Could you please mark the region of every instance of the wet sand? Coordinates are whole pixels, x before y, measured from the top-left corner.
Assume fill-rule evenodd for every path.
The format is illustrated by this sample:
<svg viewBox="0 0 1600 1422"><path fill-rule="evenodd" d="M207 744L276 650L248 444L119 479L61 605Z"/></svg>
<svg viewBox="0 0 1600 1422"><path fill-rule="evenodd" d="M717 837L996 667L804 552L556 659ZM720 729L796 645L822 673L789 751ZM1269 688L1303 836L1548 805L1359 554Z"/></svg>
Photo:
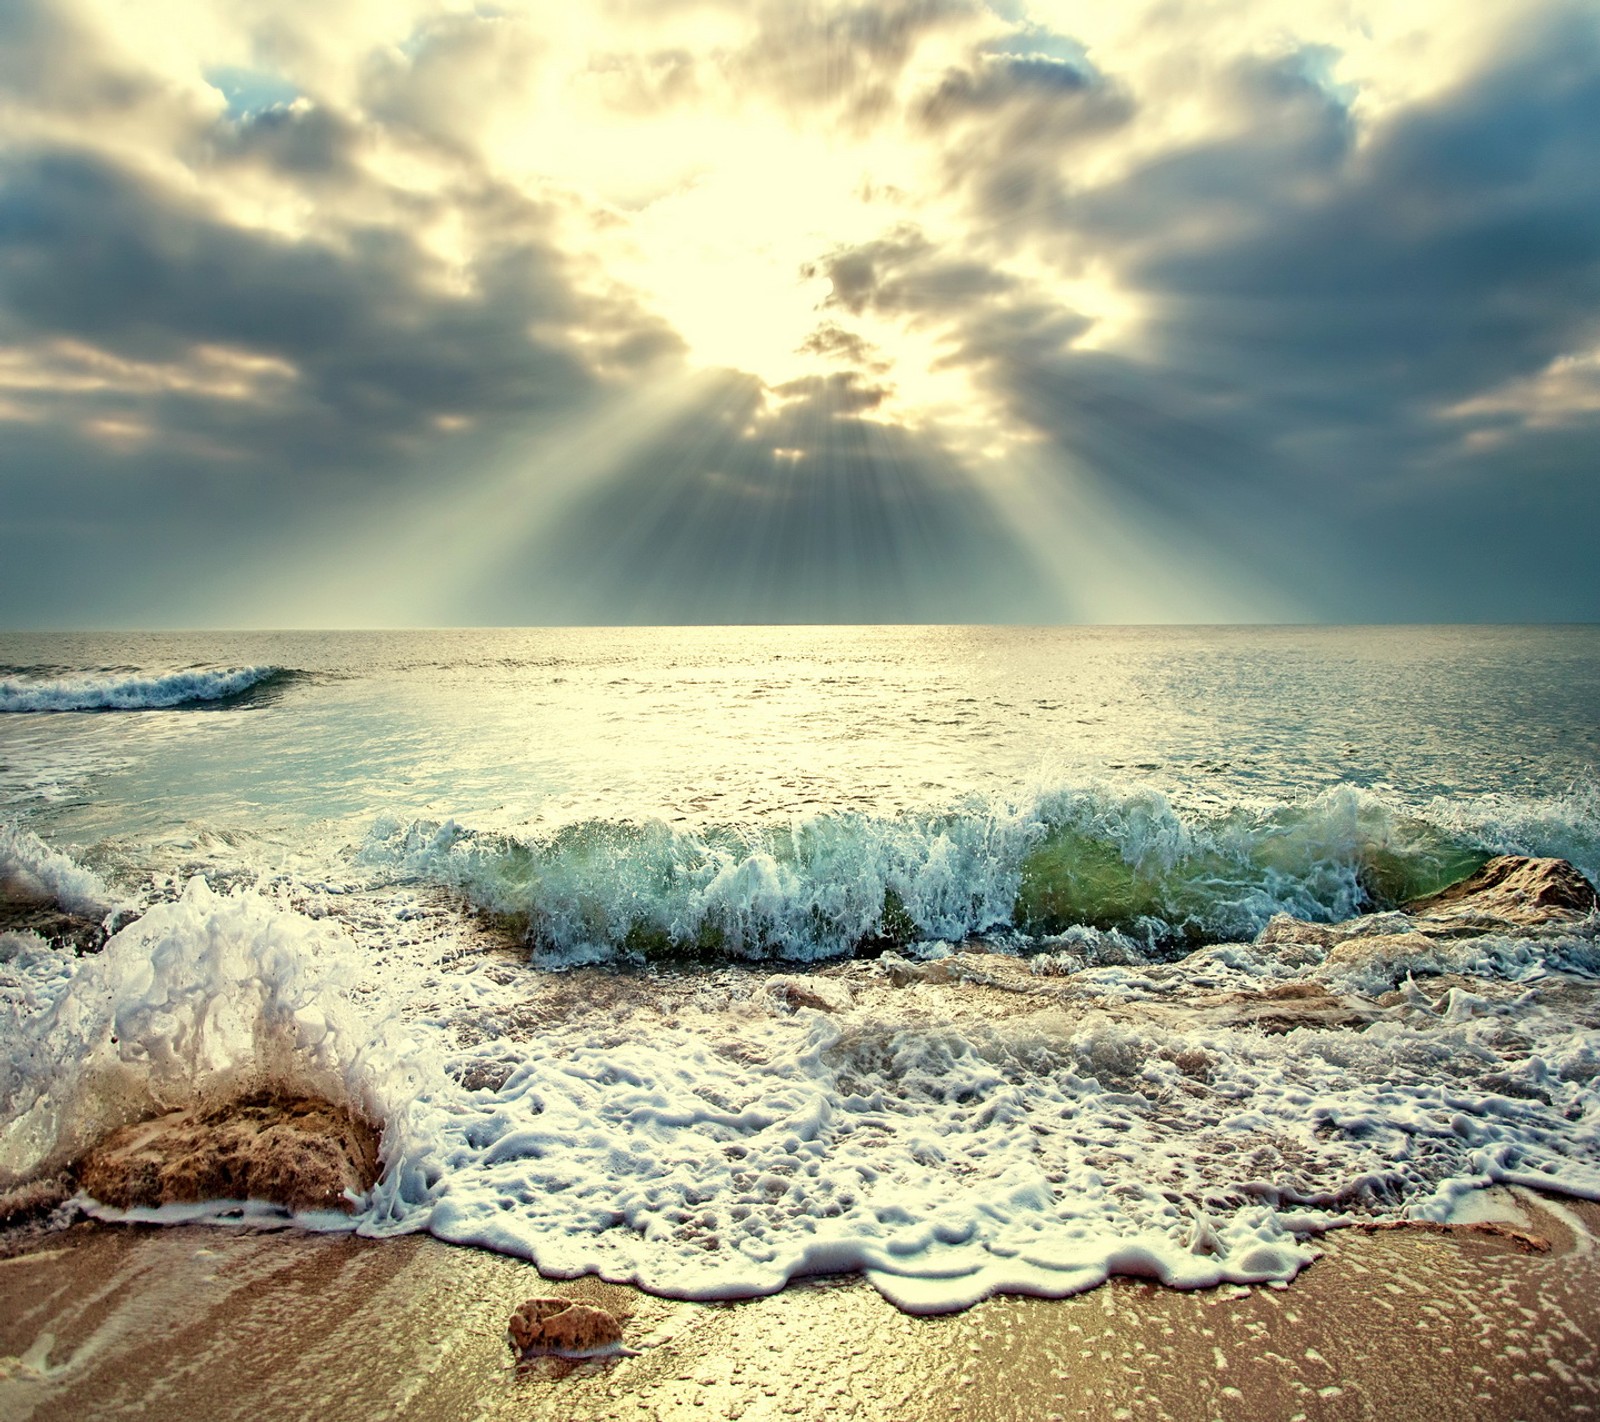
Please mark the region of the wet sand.
<svg viewBox="0 0 1600 1422"><path fill-rule="evenodd" d="M1541 1255L1495 1235L1404 1230L1329 1235L1324 1256L1287 1289L1233 1287L1187 1294L1128 1279L1064 1301L995 1297L962 1314L921 1319L900 1314L860 1280L810 1280L769 1298L726 1304L682 1304L591 1280L547 1283L527 1264L414 1236L390 1241L197 1227L79 1226L35 1241L0 1267L0 1417L9 1422L59 1422L131 1416L168 1419L429 1419L773 1418L1192 1419L1554 1419L1600 1415L1600 1207L1496 1192L1553 1246ZM516 1369L503 1331L512 1308L532 1293L564 1293L616 1310L637 1356L576 1364L547 1359Z"/></svg>

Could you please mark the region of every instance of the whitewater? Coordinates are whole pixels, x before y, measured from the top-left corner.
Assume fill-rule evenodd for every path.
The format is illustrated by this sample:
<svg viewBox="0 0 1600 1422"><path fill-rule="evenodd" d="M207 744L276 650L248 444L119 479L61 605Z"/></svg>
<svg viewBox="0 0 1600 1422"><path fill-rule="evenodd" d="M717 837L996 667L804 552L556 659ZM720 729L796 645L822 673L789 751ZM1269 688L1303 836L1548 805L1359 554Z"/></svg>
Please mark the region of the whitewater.
<svg viewBox="0 0 1600 1422"><path fill-rule="evenodd" d="M1180 1286L1290 1282L1328 1230L1358 1219L1452 1219L1488 1184L1515 1183L1600 1200L1600 964L1593 913L1546 929L1420 942L1393 911L1507 854L1556 857L1600 875L1600 631L1590 628L1175 629L729 628L0 638L0 1188L58 1171L115 1125L272 1083L343 1102L383 1126L382 1178L349 1209L298 1216L304 1226L382 1235L419 1231L688 1299L765 1294L804 1274L857 1271L907 1311L948 1311L1002 1290L1061 1296L1128 1272ZM262 1207L224 1201L164 1207L154 1218L261 1219ZM1340 953L1340 925L1384 937L1384 955Z"/></svg>

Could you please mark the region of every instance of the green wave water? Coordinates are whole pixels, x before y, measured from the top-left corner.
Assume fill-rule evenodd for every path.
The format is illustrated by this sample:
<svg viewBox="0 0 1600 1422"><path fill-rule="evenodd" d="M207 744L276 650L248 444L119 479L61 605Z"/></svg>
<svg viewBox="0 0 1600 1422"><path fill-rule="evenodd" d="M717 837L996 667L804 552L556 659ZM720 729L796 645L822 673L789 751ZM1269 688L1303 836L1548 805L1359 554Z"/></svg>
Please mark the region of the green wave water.
<svg viewBox="0 0 1600 1422"><path fill-rule="evenodd" d="M382 821L361 854L379 874L446 887L538 952L575 961L666 958L811 960L880 951L886 947L1007 932L1039 939L1080 927L1119 932L1157 953L1253 937L1276 912L1327 922L1398 905L1463 878L1497 852L1565 853L1593 838L1592 804L1578 804L1579 821L1547 824L1547 844L1510 843L1490 825L1443 823L1348 786L1294 804L1202 814L1178 811L1158 793L1093 786L1052 790L1024 803L969 803L940 814L884 817L837 813L772 825L675 828L659 821L579 821L542 836L483 832L448 821Z"/></svg>

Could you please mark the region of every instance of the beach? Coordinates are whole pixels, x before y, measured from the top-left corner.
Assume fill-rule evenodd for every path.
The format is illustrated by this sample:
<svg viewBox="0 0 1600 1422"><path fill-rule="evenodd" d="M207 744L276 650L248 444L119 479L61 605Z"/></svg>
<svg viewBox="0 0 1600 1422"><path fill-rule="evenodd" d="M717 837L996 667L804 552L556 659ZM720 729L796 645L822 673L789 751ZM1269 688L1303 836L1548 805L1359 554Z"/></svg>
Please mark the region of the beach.
<svg viewBox="0 0 1600 1422"><path fill-rule="evenodd" d="M348 1237L199 1227L77 1226L0 1263L0 1284L15 1303L0 1320L0 1415L13 1422L160 1416L177 1422L273 1417L461 1419L763 1418L1210 1419L1416 1419L1420 1422L1495 1422L1590 1416L1600 1405L1600 1208L1500 1191L1495 1204L1551 1246L1537 1254L1512 1237L1474 1231L1334 1231L1321 1258L1286 1289L1232 1287L1186 1292L1125 1278L1063 1301L998 1296L959 1314L916 1318L897 1311L858 1279L801 1280L777 1296L725 1304L679 1303L593 1280L547 1281L521 1262L420 1237L377 1242ZM505 1337L506 1318L525 1296L568 1295L614 1310L636 1355L577 1362L546 1358L516 1366Z"/></svg>

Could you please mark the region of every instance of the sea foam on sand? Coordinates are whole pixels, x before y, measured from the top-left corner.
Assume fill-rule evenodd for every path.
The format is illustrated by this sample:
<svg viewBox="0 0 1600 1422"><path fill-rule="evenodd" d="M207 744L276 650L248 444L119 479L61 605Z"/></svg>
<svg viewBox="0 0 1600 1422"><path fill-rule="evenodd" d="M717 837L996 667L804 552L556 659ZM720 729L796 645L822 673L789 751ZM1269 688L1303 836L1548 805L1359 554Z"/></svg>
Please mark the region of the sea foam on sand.
<svg viewBox="0 0 1600 1422"><path fill-rule="evenodd" d="M8 1054L0 1081L0 1169L17 1178L68 1160L105 1129L197 1098L220 1099L268 1079L348 1105L385 1122L382 1177L348 1224L375 1236L419 1230L534 1260L549 1275L595 1274L675 1297L709 1299L772 1292L800 1274L858 1270L901 1308L924 1313L961 1308L995 1291L1070 1294L1124 1272L1179 1286L1290 1280L1317 1252L1310 1239L1354 1214L1446 1218L1467 1192L1504 1180L1600 1198L1600 1054L1571 996L1591 989L1558 969L1592 947L1592 925L1475 953L1473 988L1407 989L1366 1005L1374 1021L1362 1031L1297 1029L1274 1035L1189 1012L1194 994L1311 980L1329 955L1313 946L1234 945L1180 962L1079 970L991 954L952 953L924 978L869 960L833 968L818 1008L740 968L672 973L538 973L464 941L465 926L401 933L427 903L389 888L362 895L218 893L197 879L63 974L43 971L40 945L17 944L0 990Z"/></svg>

